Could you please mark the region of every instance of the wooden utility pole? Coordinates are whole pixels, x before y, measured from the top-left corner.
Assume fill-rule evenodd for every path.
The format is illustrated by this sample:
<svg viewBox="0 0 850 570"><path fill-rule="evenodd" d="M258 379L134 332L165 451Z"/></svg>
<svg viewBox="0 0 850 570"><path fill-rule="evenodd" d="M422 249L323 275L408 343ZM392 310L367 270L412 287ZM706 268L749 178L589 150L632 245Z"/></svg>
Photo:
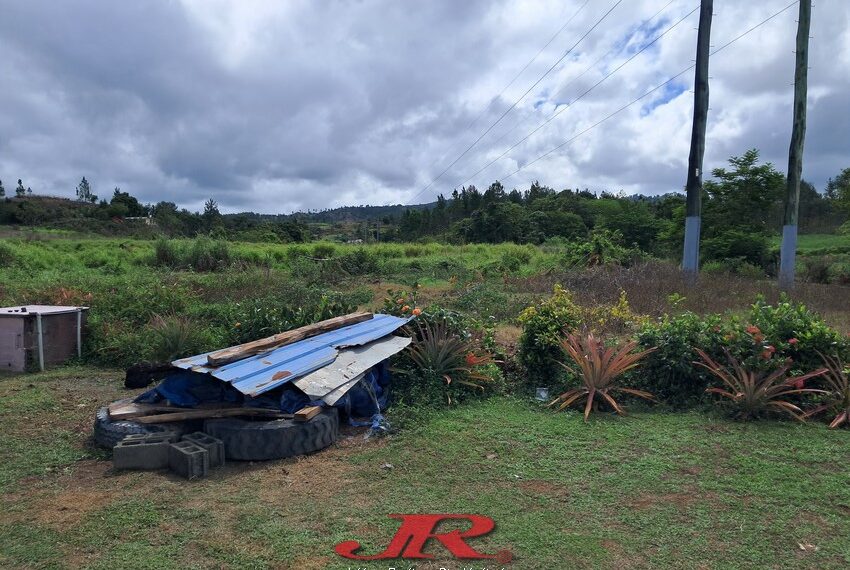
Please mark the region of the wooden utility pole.
<svg viewBox="0 0 850 570"><path fill-rule="evenodd" d="M705 138L709 100L708 72L709 67L710 31L713 12L713 0L701 0L701 4L697 44L694 90L694 111L686 188L687 199L682 269L689 281L695 280L699 266L699 248L701 224L701 208L703 169L703 160L705 149Z"/></svg>
<svg viewBox="0 0 850 570"><path fill-rule="evenodd" d="M793 288L795 273L799 198L806 124L808 52L812 0L800 0L799 7L798 29L796 39L796 62L795 73L792 134L789 151L786 196L784 213L782 243L780 253L779 286L784 289Z"/></svg>

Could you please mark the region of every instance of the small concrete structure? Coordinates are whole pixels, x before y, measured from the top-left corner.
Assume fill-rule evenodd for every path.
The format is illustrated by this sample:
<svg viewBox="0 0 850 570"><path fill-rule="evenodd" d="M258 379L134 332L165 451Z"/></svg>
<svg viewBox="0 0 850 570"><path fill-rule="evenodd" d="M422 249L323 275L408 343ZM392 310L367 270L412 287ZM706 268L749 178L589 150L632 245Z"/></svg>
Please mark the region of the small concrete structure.
<svg viewBox="0 0 850 570"><path fill-rule="evenodd" d="M34 368L43 370L50 365L60 364L75 355L81 356L82 331L85 325L88 307L35 305L26 305L0 308L0 370L22 372Z"/></svg>
<svg viewBox="0 0 850 570"><path fill-rule="evenodd" d="M170 444L177 438L173 432L169 432L162 434L136 434L127 436L113 448L113 466L117 469L133 469L150 470L163 469L169 467L169 452Z"/></svg>
<svg viewBox="0 0 850 570"><path fill-rule="evenodd" d="M209 466L209 454L207 450L191 441L184 440L169 445L169 468L175 473L187 479L192 479L204 477L208 474Z"/></svg>
<svg viewBox="0 0 850 570"><path fill-rule="evenodd" d="M223 466L225 462L225 453L223 441L213 437L203 432L196 432L184 435L182 441L189 441L207 450L209 459L209 468L215 468Z"/></svg>

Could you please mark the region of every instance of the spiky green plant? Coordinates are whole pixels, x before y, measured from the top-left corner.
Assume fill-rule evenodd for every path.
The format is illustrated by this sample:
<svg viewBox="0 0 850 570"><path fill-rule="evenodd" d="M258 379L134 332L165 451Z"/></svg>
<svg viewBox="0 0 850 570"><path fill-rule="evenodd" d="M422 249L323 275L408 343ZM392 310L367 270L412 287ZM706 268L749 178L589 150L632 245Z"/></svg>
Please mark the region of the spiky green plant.
<svg viewBox="0 0 850 570"><path fill-rule="evenodd" d="M477 346L473 340L462 338L451 331L447 323L443 320L430 323L417 322L418 331L417 338L408 348L408 356L418 369L414 373L429 377L439 378L448 385L457 384L483 390L482 383L492 380L489 376L478 371L477 367L495 362L491 354L476 354ZM450 395L448 399L451 404Z"/></svg>
<svg viewBox="0 0 850 570"><path fill-rule="evenodd" d="M846 367L839 356L832 357L819 353L825 364L826 372L822 375L827 394L823 403L806 413L805 418L827 411L834 411L836 414L829 425L831 429L845 424L850 426L850 381Z"/></svg>
<svg viewBox="0 0 850 570"><path fill-rule="evenodd" d="M152 357L158 362L166 362L189 355L194 348L194 339L191 320L175 315L154 315L151 320L150 326L152 333Z"/></svg>
<svg viewBox="0 0 850 570"><path fill-rule="evenodd" d="M789 395L811 393L824 393L823 390L812 389L803 387L806 380L822 375L827 371L823 368L800 376L788 377L790 361L778 369L768 372L745 369L728 351L724 349L731 368L718 363L701 350L695 349L702 360L694 363L704 368L724 383L725 387L708 387L705 392L717 394L730 400L736 410L735 414L738 418L747 420L756 418L770 411L777 411L786 413L798 420L804 421L802 409L785 398Z"/></svg>
<svg viewBox="0 0 850 570"><path fill-rule="evenodd" d="M582 337L571 334L562 341L562 347L576 367L560 362L561 366L581 380L582 386L565 391L548 405L553 406L560 403L560 410L585 399L584 418L586 422L598 396L618 414L625 415L625 410L611 395L615 392L621 392L649 400L654 400L653 395L645 391L619 386L614 381L624 373L636 367L641 359L655 349L653 348L637 352L632 352L637 345L633 340L618 347L606 347L602 339L597 339L592 333Z"/></svg>

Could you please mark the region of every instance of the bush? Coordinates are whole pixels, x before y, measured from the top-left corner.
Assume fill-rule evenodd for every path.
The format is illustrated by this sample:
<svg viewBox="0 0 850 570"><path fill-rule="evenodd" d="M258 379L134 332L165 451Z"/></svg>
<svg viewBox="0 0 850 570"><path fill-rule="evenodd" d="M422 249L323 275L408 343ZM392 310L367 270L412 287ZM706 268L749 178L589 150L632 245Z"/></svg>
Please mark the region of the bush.
<svg viewBox="0 0 850 570"><path fill-rule="evenodd" d="M627 266L646 256L638 249L630 249L622 245L623 238L620 233L602 229L593 231L589 240L574 243L570 245L562 261L568 267L589 267L612 264Z"/></svg>
<svg viewBox="0 0 850 570"><path fill-rule="evenodd" d="M188 266L197 271L203 272L208 271L216 271L229 266L232 260L230 249L227 243L222 241L214 241L207 238L197 238L193 243L186 260Z"/></svg>
<svg viewBox="0 0 850 570"><path fill-rule="evenodd" d="M16 259L16 255L12 249L8 244L0 242L0 267L9 267L14 263Z"/></svg>
<svg viewBox="0 0 850 570"><path fill-rule="evenodd" d="M378 272L379 266L377 256L365 248L361 247L336 258L336 267L340 270L352 276L358 276Z"/></svg>
<svg viewBox="0 0 850 570"><path fill-rule="evenodd" d="M223 269L230 265L233 259L230 248L226 242L220 241L214 241L205 237L194 239L188 248L179 243L163 239L156 240L152 265L176 269L189 268L201 272L209 272Z"/></svg>
<svg viewBox="0 0 850 570"><path fill-rule="evenodd" d="M530 262L532 257L531 251L527 248L515 247L510 247L502 252L498 264L500 270L510 273L518 273L522 267Z"/></svg>
<svg viewBox="0 0 850 570"><path fill-rule="evenodd" d="M735 258L733 259L713 260L705 263L702 268L702 272L709 275L724 274L732 274L751 279L762 279L766 276L764 270L760 267L748 262L743 258Z"/></svg>
<svg viewBox="0 0 850 570"><path fill-rule="evenodd" d="M564 334L576 330L581 324L581 310L572 300L570 293L557 284L552 297L541 302L537 305L526 308L519 316L519 321L524 328L519 343L519 361L526 369L528 379L536 385L552 387L558 385L562 374L557 362L563 355L561 344Z"/></svg>
<svg viewBox="0 0 850 570"><path fill-rule="evenodd" d="M155 266L175 268L179 265L181 257L175 242L162 238L156 241L154 247L154 258L153 263Z"/></svg>
<svg viewBox="0 0 850 570"><path fill-rule="evenodd" d="M297 305L285 303L275 296L251 299L244 302L229 305L219 310L221 317L218 323L230 331L230 344L237 344L252 341L323 320L353 312L357 307L337 295L325 293L315 299L305 299Z"/></svg>
<svg viewBox="0 0 850 570"><path fill-rule="evenodd" d="M329 243L318 243L313 246L312 253L313 257L321 259L329 259L333 257L336 252L336 248L333 244Z"/></svg>
<svg viewBox="0 0 850 570"><path fill-rule="evenodd" d="M715 314L703 316L688 312L674 317L666 316L657 322L645 325L637 336L640 345L646 348L654 347L658 349L647 357L639 374L633 374L630 380L633 386L652 392L661 400L675 407L694 407L705 400L705 389L717 384L712 377L693 363L700 359L695 349L701 349L713 360L726 362L725 350L749 369L764 371L774 369L787 359L792 360L792 369L796 372L808 372L819 368L822 362L819 353L843 356L847 353L847 343L840 333L832 329L817 315L801 304L792 302L784 298L772 306L759 297L744 317Z"/></svg>
<svg viewBox="0 0 850 570"><path fill-rule="evenodd" d="M764 267L768 259L769 241L767 237L761 234L739 230L727 230L717 236L703 240L701 245L703 259L707 261L718 260L737 259L759 267Z"/></svg>
<svg viewBox="0 0 850 570"><path fill-rule="evenodd" d="M204 344L203 334L199 334L200 327L187 318L173 315L167 316L156 315L152 320L149 329L151 333L151 350L149 357L156 362L169 362L173 360L202 352L207 348Z"/></svg>

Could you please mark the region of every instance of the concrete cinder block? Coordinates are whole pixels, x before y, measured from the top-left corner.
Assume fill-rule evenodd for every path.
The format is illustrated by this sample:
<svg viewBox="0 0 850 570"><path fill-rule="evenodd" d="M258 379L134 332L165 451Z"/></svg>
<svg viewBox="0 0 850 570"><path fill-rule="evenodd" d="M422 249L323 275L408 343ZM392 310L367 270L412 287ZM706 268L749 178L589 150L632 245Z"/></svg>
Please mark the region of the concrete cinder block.
<svg viewBox="0 0 850 570"><path fill-rule="evenodd" d="M164 439L170 442L179 441L179 434L175 431L169 430L169 431L141 434L133 434L125 436L122 441L149 440L153 441L154 440Z"/></svg>
<svg viewBox="0 0 850 570"><path fill-rule="evenodd" d="M209 468L216 468L224 465L225 459L224 445L222 441L203 432L194 432L183 436L181 441L190 441L207 450L209 459Z"/></svg>
<svg viewBox="0 0 850 570"><path fill-rule="evenodd" d="M167 468L169 464L169 447L174 438L170 431L162 434L139 434L127 436L113 448L113 464L116 469L132 469L151 470Z"/></svg>
<svg viewBox="0 0 850 570"><path fill-rule="evenodd" d="M202 447L191 441L181 441L169 444L168 449L168 465L171 470L182 477L189 479L193 479L203 477L207 475L209 468L209 453Z"/></svg>

